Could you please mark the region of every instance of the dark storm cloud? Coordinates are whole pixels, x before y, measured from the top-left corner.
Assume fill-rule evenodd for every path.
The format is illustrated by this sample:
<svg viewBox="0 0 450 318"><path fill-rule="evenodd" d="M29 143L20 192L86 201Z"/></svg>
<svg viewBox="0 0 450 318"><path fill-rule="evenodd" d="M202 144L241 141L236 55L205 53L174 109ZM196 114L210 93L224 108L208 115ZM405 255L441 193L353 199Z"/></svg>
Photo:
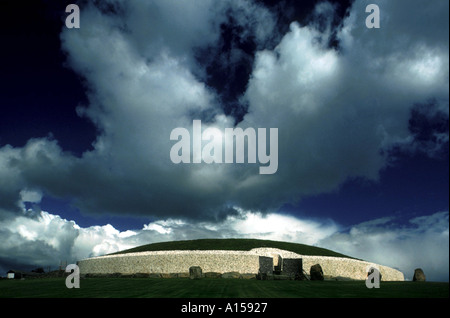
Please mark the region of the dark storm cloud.
<svg viewBox="0 0 450 318"><path fill-rule="evenodd" d="M323 2L315 8L309 26L294 22L276 45L268 45L277 29L276 15L263 6L249 1L151 1L109 1L116 10L106 10L88 2L82 8L82 29L64 29L60 37L70 65L88 84L89 105L77 109L78 114L90 119L98 128L99 133L91 151L87 151L79 158L63 152L54 139L32 139L22 148L4 147L0 149L0 203L9 209L21 202L21 191L39 191L47 195L70 199L84 213L99 214L142 215L217 220L224 220L230 212L234 216L238 207L248 210L271 211L288 201L298 199L302 196L335 190L343 182L352 176L375 180L388 159L386 151L395 145L410 143L412 135L408 127L412 106L435 97L438 107L448 118L448 38L448 1L427 8L425 20L422 2L377 2L383 9L381 30L365 29L365 7L363 2L356 2L340 28L336 27L337 6ZM172 143L169 138L172 128L183 127L192 130L192 114L202 114L210 120L203 125L223 129L237 123L233 115L240 116L239 127L279 128L279 171L274 175L259 175L256 165L173 165L169 156ZM244 60L248 82L242 91L227 81L222 83L225 94L217 89L222 84L208 82L208 66L214 65L205 57L199 58L198 52L209 49L218 57L218 68L235 72L224 79L236 77ZM244 108L237 114L227 108L227 103L237 103ZM246 52L246 46L239 42L251 39L255 47ZM332 38L339 41L339 52L329 45ZM419 29L416 21L433 20ZM229 16L233 16L233 26L229 25ZM225 34L233 38L227 42Z"/></svg>

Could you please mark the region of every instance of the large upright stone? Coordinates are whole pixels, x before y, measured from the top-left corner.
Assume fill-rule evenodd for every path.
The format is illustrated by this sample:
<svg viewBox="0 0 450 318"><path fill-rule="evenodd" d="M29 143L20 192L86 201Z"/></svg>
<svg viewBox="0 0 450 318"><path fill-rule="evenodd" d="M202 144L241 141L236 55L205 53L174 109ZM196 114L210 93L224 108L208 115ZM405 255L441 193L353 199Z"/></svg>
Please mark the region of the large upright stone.
<svg viewBox="0 0 450 318"><path fill-rule="evenodd" d="M416 268L414 272L413 281L426 281L426 277L422 269L420 268Z"/></svg>
<svg viewBox="0 0 450 318"><path fill-rule="evenodd" d="M197 266L193 266L189 268L189 273L190 279L201 279L202 277L202 271L201 267Z"/></svg>
<svg viewBox="0 0 450 318"><path fill-rule="evenodd" d="M316 264L312 266L311 265L310 272L310 280L318 280L323 281L324 279L323 271L320 265L321 264Z"/></svg>
<svg viewBox="0 0 450 318"><path fill-rule="evenodd" d="M283 260L283 265L282 274L290 276L293 279L299 278L303 271L302 263L302 259L300 258L286 258L284 259Z"/></svg>

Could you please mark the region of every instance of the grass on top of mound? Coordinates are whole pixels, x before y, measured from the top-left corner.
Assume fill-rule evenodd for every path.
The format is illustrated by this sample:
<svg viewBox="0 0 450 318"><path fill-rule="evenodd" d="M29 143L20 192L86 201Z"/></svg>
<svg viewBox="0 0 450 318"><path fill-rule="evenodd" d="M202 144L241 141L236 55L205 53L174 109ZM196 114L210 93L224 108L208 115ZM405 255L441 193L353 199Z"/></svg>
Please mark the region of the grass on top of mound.
<svg viewBox="0 0 450 318"><path fill-rule="evenodd" d="M248 251L255 248L267 247L270 248L276 248L293 252L301 255L320 256L327 256L353 258L327 249L303 244L277 241L252 239L199 239L195 240L176 241L153 243L110 254L110 255L152 251L181 250L229 250Z"/></svg>

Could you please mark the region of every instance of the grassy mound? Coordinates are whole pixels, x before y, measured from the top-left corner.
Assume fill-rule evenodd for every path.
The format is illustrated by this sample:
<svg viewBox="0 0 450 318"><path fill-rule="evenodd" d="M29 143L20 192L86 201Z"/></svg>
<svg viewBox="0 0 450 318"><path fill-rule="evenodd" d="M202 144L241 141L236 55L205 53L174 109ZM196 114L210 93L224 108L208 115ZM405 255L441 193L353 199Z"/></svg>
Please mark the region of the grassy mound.
<svg viewBox="0 0 450 318"><path fill-rule="evenodd" d="M248 251L254 248L268 247L269 248L276 248L293 252L303 255L320 256L327 256L353 258L327 249L303 244L275 241L251 239L199 239L197 240L176 241L155 243L144 245L130 249L113 253L110 255L152 251L179 250L229 250Z"/></svg>

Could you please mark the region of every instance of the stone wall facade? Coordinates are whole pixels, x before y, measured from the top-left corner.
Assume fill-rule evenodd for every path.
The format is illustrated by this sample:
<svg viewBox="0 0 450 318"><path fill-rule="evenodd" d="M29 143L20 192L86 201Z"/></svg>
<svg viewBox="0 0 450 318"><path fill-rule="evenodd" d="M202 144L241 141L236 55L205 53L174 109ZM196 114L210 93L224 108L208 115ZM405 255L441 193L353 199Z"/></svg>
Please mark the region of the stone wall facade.
<svg viewBox="0 0 450 318"><path fill-rule="evenodd" d="M239 251L165 251L163 252L147 252L105 256L92 258L79 261L78 264L81 274L112 274L116 273L127 274L143 273L154 274L189 273L189 268L193 266L201 266L203 273L210 272L219 273L236 272L244 274L272 273L273 269L273 258Z"/></svg>
<svg viewBox="0 0 450 318"><path fill-rule="evenodd" d="M380 271L383 281L404 281L404 274L397 270L389 267L353 259L333 257L300 255L292 252L270 248L259 248L248 251L167 251L146 252L112 255L90 258L78 262L81 274L113 274L117 273L124 274L160 274L189 273L189 268L193 266L201 266L203 273L216 273L220 274L232 272L243 274L272 274L274 270L274 265L281 269L281 273L293 278L303 270L308 274L312 265L321 264L325 278L342 278L360 280L366 280L368 266L374 266Z"/></svg>
<svg viewBox="0 0 450 318"><path fill-rule="evenodd" d="M357 280L366 280L368 267L372 266L377 268L381 273L383 281L404 281L404 274L398 270L393 268L369 262L354 259L337 257L317 256L313 256L301 255L288 251L270 248L260 248L251 250L255 254L271 256L277 254L281 256L282 260L289 259L296 259L301 258L303 269L308 275L312 265L320 264L322 268L325 278L345 278Z"/></svg>
<svg viewBox="0 0 450 318"><path fill-rule="evenodd" d="M308 274L310 267L316 264L320 264L322 268L325 278L348 278L358 280L365 280L370 266L378 269L382 276L382 281L404 281L404 276L402 272L392 268L368 262L344 258L325 257L303 256L303 266Z"/></svg>

